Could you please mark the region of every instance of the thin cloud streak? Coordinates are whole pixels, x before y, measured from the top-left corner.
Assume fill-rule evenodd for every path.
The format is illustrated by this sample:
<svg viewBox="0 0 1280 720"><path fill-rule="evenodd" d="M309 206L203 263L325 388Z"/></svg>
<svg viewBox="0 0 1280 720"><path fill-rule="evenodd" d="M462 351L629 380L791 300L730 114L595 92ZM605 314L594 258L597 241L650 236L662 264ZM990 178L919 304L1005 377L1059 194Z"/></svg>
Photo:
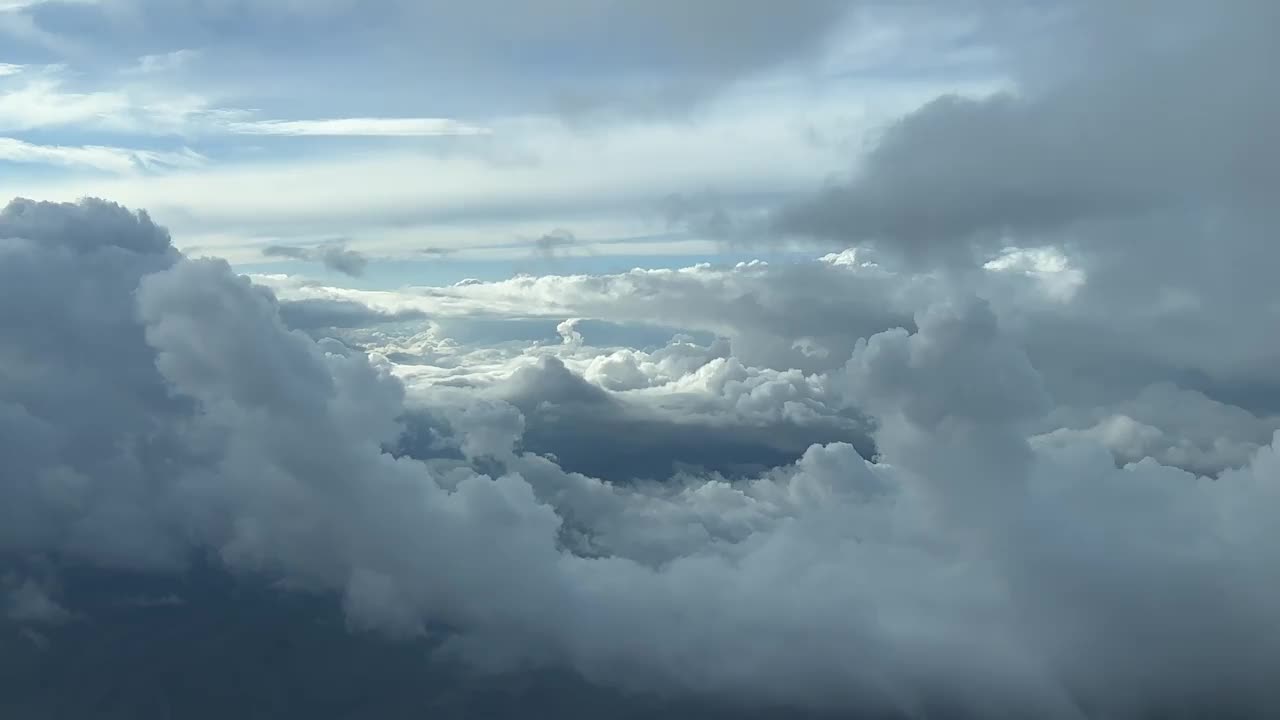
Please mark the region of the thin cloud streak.
<svg viewBox="0 0 1280 720"><path fill-rule="evenodd" d="M35 144L9 137L0 137L0 161L30 164L44 164L85 168L122 174L143 170L155 170L167 168L193 168L203 166L208 161L204 156L189 149L176 152L165 152L95 145L73 146Z"/></svg>
<svg viewBox="0 0 1280 720"><path fill-rule="evenodd" d="M410 137L486 135L492 133L490 129L445 118L392 118L356 117L312 120L269 120L229 123L224 127L232 133L250 135L338 137Z"/></svg>

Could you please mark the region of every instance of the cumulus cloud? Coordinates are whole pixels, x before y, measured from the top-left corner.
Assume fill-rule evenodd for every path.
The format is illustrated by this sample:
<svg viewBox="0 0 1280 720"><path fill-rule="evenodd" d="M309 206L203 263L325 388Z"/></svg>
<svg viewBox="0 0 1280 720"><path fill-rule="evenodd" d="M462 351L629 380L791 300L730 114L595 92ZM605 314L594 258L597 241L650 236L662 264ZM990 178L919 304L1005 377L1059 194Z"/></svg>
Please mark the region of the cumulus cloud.
<svg viewBox="0 0 1280 720"><path fill-rule="evenodd" d="M416 428L437 441L404 451L414 403L384 352L369 354L289 328L276 295L215 260L184 260L147 217L97 200L62 206L17 200L0 213L0 328L9 339L0 355L0 454L8 468L0 492L0 553L151 572L185 567L194 551L233 571L339 598L350 626L408 638L444 632L443 654L491 671L560 666L606 686L696 696L716 703L915 716L1133 717L1164 712L1267 714L1280 706L1272 679L1280 667L1276 534L1278 437L1262 438L1243 463L1208 479L1150 458L1119 465L1104 439L1082 432L1043 442L1043 423L1056 412L1051 388L1017 333L1006 330L993 303L964 292L922 303L905 322L862 334L820 374L746 366L733 348L703 346L678 338L662 348L594 361L582 343L564 344L550 324L542 358L481 386L439 386L441 421ZM794 460L732 477L692 468L658 482L612 483L571 470L522 446L541 413L596 412L592 423L620 417L620 396L692 387L747 416L799 417L849 406L873 417L874 454L841 441L813 443ZM659 301L643 291L649 275L630 275L581 283L630 283L644 313ZM1262 426L1224 409L1219 426L1247 428L1256 440ZM1159 390L1137 404L1201 402ZM590 443L622 442L635 425L622 425ZM676 288L694 286L696 274L666 273ZM744 301L752 317L783 300ZM830 263L794 270L822 278Z"/></svg>
<svg viewBox="0 0 1280 720"><path fill-rule="evenodd" d="M892 124L865 153L854 159L849 177L778 211L777 229L840 244L873 246L882 262L963 275L982 265L1008 278L1020 274L1039 277L1064 303L1051 313L1018 311L1028 347L1055 385L1069 368L1089 382L1167 380L1265 414L1277 411L1274 374L1267 368L1278 349L1272 336L1255 331L1274 322L1268 268L1276 262L1273 205L1265 200L1280 184L1272 157L1280 100L1265 69L1275 63L1275 5L1256 1L1212 8L1193 2L1173 2L1154 14L1106 3L1081 3L1056 9L1022 33L994 34L1016 80L1012 90L984 98L941 97ZM1072 392L1092 392L1077 382Z"/></svg>
<svg viewBox="0 0 1280 720"><path fill-rule="evenodd" d="M1266 359L1274 354L1275 339L1235 320L1246 314L1262 322L1269 310L1223 295L1201 305L1175 304L1157 294L1122 303L1094 269L1087 272L1057 250L1009 251L997 262L972 272L915 273L861 248L829 255L816 262L744 263L734 267L693 266L676 270L636 270L612 275L526 276L495 282L469 282L454 287L365 292L315 287L264 277L287 298L347 298L390 312L413 308L430 314L440 336L396 339L383 333L364 344L385 350L399 362L426 361L400 374L406 379L464 375L466 365L481 379L511 370L504 363L525 353L527 342L564 340L566 327L554 329L567 316L577 317L572 327L585 338L579 359L569 345L559 354L573 370L616 392L667 385L666 394L699 384L691 374L711 357L699 350L686 355L677 342L661 363L645 354L663 346L674 331L693 331L722 339L725 353L748 369L823 375L840 368L859 339L893 327L913 327L913 315L958 293L974 293L986 299L1007 334L1026 350L1058 409L1038 430L1046 432L1062 427L1082 429L1121 413L1172 433L1167 443L1183 445L1175 464L1211 474L1235 463L1269 437L1280 402ZM1203 397L1202 411L1216 417L1215 407L1232 408L1258 420L1255 431L1236 421L1222 425L1183 419L1201 411L1176 410L1178 403L1160 402L1145 410L1130 406L1153 385L1173 388L1187 398ZM1134 460L1135 447L1115 447L1121 460ZM1207 282L1187 285L1187 292L1206 293ZM678 355L695 362L660 368ZM475 344L489 345L485 352L468 353ZM604 338L602 329L620 328Z"/></svg>
<svg viewBox="0 0 1280 720"><path fill-rule="evenodd" d="M1054 429L1036 438L1037 443L1054 443L1083 434L1111 449L1120 463L1137 462L1149 456L1165 464L1204 474L1216 474L1229 467L1240 467L1280 429L1280 417L1273 415L1258 416L1242 408L1208 398L1202 393L1181 388L1169 383L1157 383L1144 388L1134 397L1114 404L1085 408L1058 407L1045 422Z"/></svg>

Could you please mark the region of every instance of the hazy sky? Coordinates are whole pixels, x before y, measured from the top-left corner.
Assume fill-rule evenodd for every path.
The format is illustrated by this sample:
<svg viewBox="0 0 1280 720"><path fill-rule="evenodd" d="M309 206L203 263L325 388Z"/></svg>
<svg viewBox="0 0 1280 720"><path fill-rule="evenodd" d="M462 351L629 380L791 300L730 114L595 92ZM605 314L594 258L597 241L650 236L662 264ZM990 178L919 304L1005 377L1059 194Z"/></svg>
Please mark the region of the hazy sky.
<svg viewBox="0 0 1280 720"><path fill-rule="evenodd" d="M524 258L537 238L563 227L580 242L568 255L682 256L714 253L724 238L689 219L712 208L753 212L848 170L853 152L889 120L945 91L979 97L1010 84L997 41L1004 27L983 28L974 8L806 0L783 9L768 1L650 2L356 2L103 0L95 2L10 3L0 10L4 68L0 84L0 193L69 199L92 194L145 208L177 233L179 248L249 263L269 244L311 244L335 238L379 257L423 260L422 250L453 250L452 260Z"/></svg>

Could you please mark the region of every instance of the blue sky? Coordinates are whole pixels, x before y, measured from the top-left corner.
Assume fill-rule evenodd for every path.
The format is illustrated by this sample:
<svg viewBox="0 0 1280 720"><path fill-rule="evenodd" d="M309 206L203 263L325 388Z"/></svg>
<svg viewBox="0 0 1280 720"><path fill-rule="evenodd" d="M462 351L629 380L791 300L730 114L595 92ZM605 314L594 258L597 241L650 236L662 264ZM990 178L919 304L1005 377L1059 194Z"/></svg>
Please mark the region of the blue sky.
<svg viewBox="0 0 1280 720"><path fill-rule="evenodd" d="M560 0L534 3L302 2L296 1L10 0L0 9L0 194L55 199L102 196L148 211L173 231L176 245L192 254L221 256L255 272L281 260L260 253L269 244L308 247L337 239L371 259L374 272L404 261L445 279L458 272L491 276L540 258L536 239L556 230L571 232L576 244L556 249L559 265L568 269L616 266L601 257L664 265L749 254L736 244L776 202L812 191L851 172L858 149L893 119L944 92L984 95L1011 85L990 39L992 23L978 24L959 6L952 12L813 0L780 14L766 2L612 3Z"/></svg>

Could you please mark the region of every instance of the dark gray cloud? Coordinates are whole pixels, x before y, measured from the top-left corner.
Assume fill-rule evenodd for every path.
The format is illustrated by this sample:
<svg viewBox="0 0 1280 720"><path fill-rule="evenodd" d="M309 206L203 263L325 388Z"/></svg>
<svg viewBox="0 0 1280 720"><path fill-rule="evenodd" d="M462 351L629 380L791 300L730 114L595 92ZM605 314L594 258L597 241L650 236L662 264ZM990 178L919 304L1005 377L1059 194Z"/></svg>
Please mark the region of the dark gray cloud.
<svg viewBox="0 0 1280 720"><path fill-rule="evenodd" d="M1275 3L1247 0L1221 7L1182 1L1154 5L1089 2L1058 8L1056 21L1029 28L1003 41L1018 87L1015 94L982 99L940 98L890 127L858 165L853 177L783 211L776 221L783 230L846 244L873 241L918 259L967 259L974 243L981 251L1067 229L1072 243L1113 242L1088 228L1089 223L1179 209L1204 217L1256 211L1280 186L1274 148L1280 146L1280 95L1269 69L1280 62L1273 29L1279 19Z"/></svg>
<svg viewBox="0 0 1280 720"><path fill-rule="evenodd" d="M262 254L267 257L275 257L305 260L310 260L313 256L313 251L302 247L282 245L268 245L261 250Z"/></svg>
<svg viewBox="0 0 1280 720"><path fill-rule="evenodd" d="M579 246L578 240L572 231L562 228L558 228L540 236L533 241L534 253L546 260L554 259L559 253Z"/></svg>
<svg viewBox="0 0 1280 720"><path fill-rule="evenodd" d="M363 253L345 248L340 242L330 242L314 248L282 245L270 245L262 248L262 255L269 257L279 257L317 262L329 269L349 276L356 277L362 276L370 260Z"/></svg>
<svg viewBox="0 0 1280 720"><path fill-rule="evenodd" d="M152 512L145 498L166 475L151 459L173 449L165 428L190 411L190 403L172 396L154 366L154 353L146 345L132 296L143 276L170 267L178 258L164 230L154 225L145 214L133 214L116 205L95 200L69 205L16 200L0 211L0 334L6 339L0 353L0 456L6 461L5 502L0 502L0 547L91 552L101 558L125 564L165 564L173 560L156 524L144 517Z"/></svg>
<svg viewBox="0 0 1280 720"><path fill-rule="evenodd" d="M354 277L362 276L369 260L364 254L338 246L326 246L320 254L320 260L326 268Z"/></svg>

